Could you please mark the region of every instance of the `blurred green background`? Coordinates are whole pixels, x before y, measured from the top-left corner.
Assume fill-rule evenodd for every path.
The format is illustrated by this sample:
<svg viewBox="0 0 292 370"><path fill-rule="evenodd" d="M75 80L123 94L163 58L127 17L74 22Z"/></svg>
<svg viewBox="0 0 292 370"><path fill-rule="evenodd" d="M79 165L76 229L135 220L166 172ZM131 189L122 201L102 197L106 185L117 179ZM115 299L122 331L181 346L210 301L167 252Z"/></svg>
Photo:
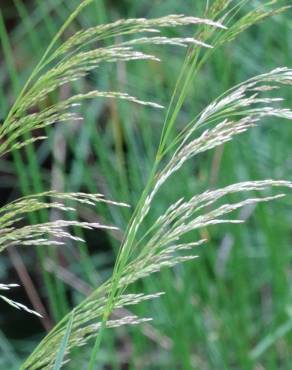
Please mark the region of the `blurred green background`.
<svg viewBox="0 0 292 370"><path fill-rule="evenodd" d="M292 369L292 255L291 244L292 198L290 193L286 198L267 204L244 208L239 215L247 221L244 225L212 227L202 231L209 240L208 245L198 250L200 259L153 276L131 288L136 292L166 291L165 295L155 301L143 303L133 309L138 314L154 317L153 323L142 326L107 331L99 357L100 369L247 369L255 370ZM47 131L49 140L22 150L20 157L8 156L0 160L0 183L1 205L24 194L45 190L101 192L108 198L135 205L143 188L157 148L164 117L163 112L118 101L100 99L84 103L82 107L84 122L63 124ZM3 282L18 282L21 286L9 296L47 312L46 319L41 320L0 303L0 369L17 369L22 360L30 353L48 329L110 274L131 210L98 206L95 212L80 213L80 218L90 221L97 219L120 226L121 231L109 233L98 231L86 233L87 245L68 245L59 249L11 249L0 257L0 275ZM150 216L155 219L170 202L182 196L188 197L200 191L244 180L271 178L292 180L291 123L273 119L229 143L190 162L162 191ZM279 66L291 66L292 46L291 42L292 24L291 12L287 12L250 29L233 43L215 53L197 78L196 85L190 92L179 118L178 129L214 98L236 83ZM78 0L25 0L1 1L0 108L1 121L5 116L20 88L57 30L77 4ZM60 95L66 97L73 91L85 91L89 87L104 90L123 91L140 98L168 105L184 56L184 51L171 47L150 50L161 58L161 63L145 62L116 63L93 71L82 83L61 88ZM129 17L156 17L173 13L203 16L205 0L107 1L99 0L85 10L68 34L79 28ZM69 369L83 369L89 349L85 347L74 353ZM57 218L59 214L43 212L29 221L34 222ZM287 90L281 93L291 107L292 93ZM173 35L186 35L186 29L171 30ZM243 13L258 2L250 1Z"/></svg>

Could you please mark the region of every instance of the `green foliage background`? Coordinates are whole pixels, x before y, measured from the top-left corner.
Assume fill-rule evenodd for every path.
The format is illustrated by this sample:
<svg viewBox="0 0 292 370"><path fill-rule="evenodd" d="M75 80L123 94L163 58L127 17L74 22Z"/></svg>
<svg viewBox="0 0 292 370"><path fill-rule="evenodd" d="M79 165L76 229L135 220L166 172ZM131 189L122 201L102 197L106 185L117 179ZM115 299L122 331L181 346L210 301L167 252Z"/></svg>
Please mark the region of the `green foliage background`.
<svg viewBox="0 0 292 370"><path fill-rule="evenodd" d="M165 295L154 301L140 304L132 310L142 316L153 316L154 322L148 325L106 331L99 357L100 368L119 369L270 369L291 369L292 349L291 222L291 196L272 203L244 209L240 215L247 220L244 226L223 226L205 229L201 235L209 240L207 247L198 248L200 259L150 277L131 289L136 292L166 291ZM93 100L82 105L84 122L58 126L47 132L49 140L23 150L20 156L5 157L0 163L1 178L0 182L1 202L13 199L17 196L56 187L61 191L84 191L105 194L107 198L135 205L146 181L158 143L163 120L163 112L118 101ZM274 119L239 138L187 164L163 190L148 220L149 224L174 199L190 196L209 187L217 187L244 180L271 178L292 180L291 123ZM21 249L16 256L14 251L0 257L1 280L11 280L16 264L23 271L18 259L22 259L49 313L48 325L57 321L103 280L109 277L122 235L118 233L95 232L86 234L87 246L69 247L50 251ZM250 29L235 42L216 52L197 79L196 85L190 92L179 121L182 128L193 114L231 86L256 74L266 72L277 66L291 66L291 12L287 12ZM14 98L56 31L79 2L56 0L27 2L17 0L0 8L8 29L13 61L5 48L1 50L0 87L1 116L5 117ZM169 47L156 48L162 63L132 62L126 65L122 62L92 72L84 82L73 86L74 91L84 91L89 86L104 90L124 91L167 106L183 59L184 51ZM108 1L98 0L78 17L78 24L83 27L129 17L156 17L172 13L195 15L203 15L205 1ZM37 319L3 306L1 310L0 369L16 369L45 333ZM131 214L131 210L98 206L96 211L101 220L106 220L124 230ZM73 352L73 361L67 368L81 369L89 347ZM292 103L291 91L282 91L289 107ZM36 217L41 221L54 216L43 212ZM88 213L81 216L89 222L96 215ZM241 12L245 12L257 2L250 1ZM50 263L41 267L39 260L49 259ZM178 29L170 31L177 37L182 31ZM69 92L64 88L60 93L66 96ZM17 295L27 299L23 291ZM5 42L2 29L0 41Z"/></svg>

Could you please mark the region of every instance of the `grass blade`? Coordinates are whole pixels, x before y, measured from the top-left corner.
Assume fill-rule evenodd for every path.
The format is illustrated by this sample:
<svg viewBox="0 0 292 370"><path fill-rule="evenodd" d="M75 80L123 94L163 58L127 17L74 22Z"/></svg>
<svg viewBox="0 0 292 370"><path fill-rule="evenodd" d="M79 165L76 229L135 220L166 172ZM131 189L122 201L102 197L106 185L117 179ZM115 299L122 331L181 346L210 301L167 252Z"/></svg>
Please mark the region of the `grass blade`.
<svg viewBox="0 0 292 370"><path fill-rule="evenodd" d="M72 328L73 321L74 317L74 311L72 311L72 313L70 316L70 318L66 327L66 330L59 349L53 369L54 370L60 370L63 363L66 352L66 350L70 335Z"/></svg>

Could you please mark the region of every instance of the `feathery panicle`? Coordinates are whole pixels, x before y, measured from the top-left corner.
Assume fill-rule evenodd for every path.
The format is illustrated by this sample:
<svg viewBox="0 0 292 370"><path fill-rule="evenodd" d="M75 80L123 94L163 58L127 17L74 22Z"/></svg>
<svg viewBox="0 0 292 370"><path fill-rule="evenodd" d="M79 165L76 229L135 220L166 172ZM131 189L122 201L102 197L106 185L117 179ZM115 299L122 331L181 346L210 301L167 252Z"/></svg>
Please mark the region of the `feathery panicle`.
<svg viewBox="0 0 292 370"><path fill-rule="evenodd" d="M158 173L152 190L147 197L141 213L138 225L140 224L148 213L154 197L166 180L172 175L180 169L186 161L201 153L220 145L233 139L234 136L242 133L255 126L264 119L272 116L292 120L292 111L288 108L280 108L276 105L283 100L279 97L273 98L266 98L258 95L267 91L276 90L282 85L292 85L292 70L287 68L277 68L268 73L263 74L250 79L234 87L216 99L203 110L195 119L190 122L176 140L179 145L170 159L168 163L164 164L163 169ZM206 130L198 137L192 138L199 129L209 125L214 127Z"/></svg>
<svg viewBox="0 0 292 370"><path fill-rule="evenodd" d="M131 35L145 33L159 32L159 28L203 24L210 27L223 28L221 24L212 20L174 15L151 20L141 19L122 20L106 25L102 25L78 32L49 55L56 42L65 29L76 17L83 8L89 4L92 0L86 0L81 2L55 37L50 45L41 61L34 71L0 128L0 157L14 150L18 150L24 146L45 138L45 136L29 137L24 140L24 136L37 129L42 129L57 122L75 121L81 119L78 114L71 111L83 100L101 97L120 99L157 108L163 108L159 104L141 100L127 94L118 92L103 92L94 90L83 94L77 94L63 101L46 106L37 113L28 113L32 109L44 102L46 97L63 85L77 80L83 77L102 63L136 60L159 60L158 58L134 49L134 47L145 45L172 45L185 47L191 44L203 47L211 46L192 38L142 37L105 47L101 46L92 50L80 50L91 42L104 40L117 35ZM41 246L63 245L65 239L70 239L74 241L83 241L71 233L68 229L75 226L88 229L97 228L103 228L112 229L113 227L95 223L61 220L26 226L18 226L27 214L45 209L57 209L64 212L74 211L74 208L64 205L63 201L73 201L86 205L93 205L97 202L106 202L113 205L125 206L125 204L105 200L101 195L91 195L80 193L60 194L53 191L32 196L25 197L5 206L0 209L0 252L10 246L18 245ZM18 308L25 307L20 304L14 303L6 298L1 298ZM44 198L53 198L52 202L43 201Z"/></svg>
<svg viewBox="0 0 292 370"><path fill-rule="evenodd" d="M68 51L80 46L85 45L94 41L100 41L119 36L125 36L143 33L160 33L160 28L193 25L204 25L216 28L225 28L220 22L216 22L209 19L205 19L180 15L169 15L169 16L153 19L138 18L134 19L123 19L112 23L101 25L77 32L61 45L52 55L52 59L54 59L68 52Z"/></svg>
<svg viewBox="0 0 292 370"><path fill-rule="evenodd" d="M74 207L65 205L63 202L77 203L88 206L93 206L98 202L102 202L118 206L127 206L126 204L106 200L101 194L69 193L60 193L52 191L25 197L14 201L0 208L0 252L11 246L59 246L65 244L65 240L71 240L77 242L82 242L82 239L72 234L68 229L74 227L78 227L91 230L96 228L109 229L116 229L116 227L101 224L97 222L84 222L78 221L56 220L52 222L22 226L18 226L28 214L46 209L56 209L63 212L75 211ZM20 303L15 302L6 297L1 295L2 300L19 309L23 309L31 313L38 314ZM15 286L15 284L0 284L0 289L5 290ZM44 201L44 198L52 199L52 202Z"/></svg>
<svg viewBox="0 0 292 370"><path fill-rule="evenodd" d="M128 324L133 325L149 320L132 316L126 316L117 320L111 317L115 309L159 297L161 293L147 294L125 294L126 288L136 281L160 270L198 257L192 251L207 241L201 240L186 243L182 238L190 231L221 223L242 223L236 218L225 218L229 214L249 204L269 201L283 196L283 194L254 196L232 203L226 202L215 204L227 195L238 193L266 191L272 187L292 188L292 184L286 181L270 180L245 182L195 195L189 200L180 199L171 204L139 239L140 227L150 210L155 196L166 181L182 167L184 163L199 154L231 140L237 135L258 124L262 119L273 116L291 120L292 110L278 107L281 97L265 97L263 93L276 90L282 85L292 85L292 70L283 67L253 78L231 89L216 99L190 122L180 134L169 145L168 140L185 97L190 80L183 81L181 90L177 87L178 103L174 104L176 93L173 99L174 113L167 112L157 157L153 170L125 234L111 279L105 282L75 308L66 350L67 355L74 347L84 345L92 338L97 336L89 367L92 370L98 348L104 329ZM248 27L269 16L284 11L287 7L277 7L278 1L266 2L235 22L234 17L246 0L241 1L234 5L232 1L216 0L205 12L210 19L173 15L155 19L137 19L121 20L105 25L101 25L77 32L61 45L56 48L56 42L64 29L91 0L84 0L72 14L56 36L25 86L0 129L0 156L43 137L35 137L23 140L22 136L34 130L52 125L57 122L81 119L71 110L84 100L98 97L122 99L161 109L159 104L141 100L125 93L92 91L75 95L61 102L47 106L36 113L28 113L32 108L38 106L52 92L56 91L63 85L78 80L103 63L137 60L159 60L156 56L137 50L140 45L159 45L192 46L184 65L186 75L192 75L196 70L196 54L203 46L208 56L212 49L232 40ZM58 245L63 243L64 238L79 241L68 229L73 226L89 229L97 227L112 228L98 223L61 220L34 225L18 227L18 223L29 213L49 208L66 212L74 209L69 203L76 202L82 206L91 206L98 202L104 202L114 205L127 206L123 204L105 200L100 194L90 195L79 193L62 194L55 192L48 192L33 196L24 197L0 209L0 250L10 245ZM48 334L20 369L51 369L68 323L73 315L68 315ZM157 35L162 27L198 25L197 37L173 38ZM115 45L103 46L103 40L114 40L118 36L132 36L131 40L126 39ZM227 24L232 23L228 29L222 25L222 19ZM175 152L167 158L172 148ZM10 287L2 284L4 290ZM271 10L267 5L276 6ZM19 309L20 304L12 303ZM93 43L94 49L88 48Z"/></svg>
<svg viewBox="0 0 292 370"><path fill-rule="evenodd" d="M61 239L70 239L76 241L82 241L82 239L78 238L66 230L71 227L80 227L86 229L102 228L105 229L116 229L115 227L100 224L96 222L86 222L61 220L19 227L19 223L27 214L45 209L55 209L65 212L75 211L74 207L66 205L62 202L67 201L93 206L98 202L103 202L111 205L124 206L128 206L125 204L107 200L100 194L70 193L60 193L52 191L30 196L27 196L8 204L0 209L0 252L10 246L19 245L60 245L65 243ZM43 201L44 198L54 199L52 202ZM58 203L56 200L60 200Z"/></svg>
<svg viewBox="0 0 292 370"><path fill-rule="evenodd" d="M279 0L275 0L273 1L269 1L265 2L257 8L251 11L234 23L222 37L218 44L218 48L222 44L232 41L240 34L246 30L253 25L260 22L269 17L277 15L282 13L288 10L292 6L278 6ZM269 7L275 3L276 7L271 9Z"/></svg>
<svg viewBox="0 0 292 370"><path fill-rule="evenodd" d="M101 321L97 319L102 316L106 303L106 299L103 295L106 289L101 287L99 290L100 295L96 295L95 299L90 300L85 302L84 306L74 310L74 320L72 324L72 329L67 348L67 353L69 353L72 348L83 346L92 338L94 338L101 327ZM47 337L42 341L34 355L26 361L21 368L34 370L35 369L50 369L54 362L55 356L62 338L65 326L64 325L65 322L61 321ZM157 298L161 296L161 292L154 294L134 294L120 295L116 300L114 306L117 308L138 304L144 301ZM123 325L137 325L151 320L151 318L141 318L133 315L115 319L109 319L106 324L106 328L112 328L119 327Z"/></svg>
<svg viewBox="0 0 292 370"><path fill-rule="evenodd" d="M137 37L131 40L108 46L100 46L92 50L84 50L84 46L93 41L100 41L112 36L155 32L160 30L152 28L173 27L187 25L204 25L216 28L223 28L222 24L210 20L179 15L172 15L165 17L150 20L142 19L122 20L106 25L102 25L78 32L58 48L37 68L38 77L26 87L20 97L12 108L9 115L0 128L0 139L4 139L0 147L0 156L34 142L44 139L44 135L23 140L23 135L44 127L52 125L57 122L73 121L81 119L78 115L70 110L84 99L101 97L123 99L139 104L151 106L155 108L161 108L161 105L141 100L125 93L92 91L84 94L78 94L63 101L49 106L37 113L28 113L30 109L39 105L50 94L65 84L71 83L85 76L92 70L105 63L112 63L120 61L145 60L160 61L156 56L136 50L136 46L151 45L173 45L185 47L191 44L208 48L210 45L190 37L182 38L154 37ZM45 69L47 65L51 66Z"/></svg>

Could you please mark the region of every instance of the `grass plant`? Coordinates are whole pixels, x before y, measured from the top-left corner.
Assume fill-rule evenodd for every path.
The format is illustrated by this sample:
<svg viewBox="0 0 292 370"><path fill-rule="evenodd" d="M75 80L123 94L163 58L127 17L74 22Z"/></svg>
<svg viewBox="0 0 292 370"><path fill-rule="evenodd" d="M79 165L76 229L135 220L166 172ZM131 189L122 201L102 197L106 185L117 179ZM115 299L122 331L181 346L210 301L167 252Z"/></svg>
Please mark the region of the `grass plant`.
<svg viewBox="0 0 292 370"><path fill-rule="evenodd" d="M143 306L143 302L161 297L163 291L168 291L171 277L164 267L178 268L179 264L197 258L198 247L211 240L209 226L221 224L238 224L248 217L243 214L246 210L254 210L255 205L284 197L283 192L274 191L279 188L290 189L292 184L289 180L267 179L241 181L213 188L214 184L207 190L195 188L191 182L182 196L176 189L178 177L190 175L192 160L215 148L212 170L223 155L218 149L267 119L291 120L292 112L280 93L292 83L292 69L278 66L225 89L219 89L218 95L185 120L184 111L194 91L201 92L199 76L204 72L209 58L233 41L253 25L271 16L280 16L290 9L280 1L267 1L257 5L252 2L250 11L245 12L246 1L215 0L206 4L203 17L172 15L155 18L129 18L74 30L74 22L88 6L93 6L93 0L85 0L78 5L64 21L21 89L12 57L12 50L3 20L1 22L1 38L10 78L16 98L1 126L0 155L5 159L11 154L21 181L23 197L0 208L1 237L0 242L1 250L18 245L36 246L40 249L49 245L49 254L40 253L40 258L52 308L57 324L44 338L22 365L21 369L57 369L72 356L76 359L76 348L86 347L87 359L79 359L83 367L92 370L98 368L108 330L126 325L140 325L145 329L152 318L132 313L127 306ZM146 126L137 142L134 128L130 128L131 120L122 122L114 112L123 101L150 109L162 111L162 104L134 96L119 90L87 89L94 72L115 62L120 75L128 62L139 61L153 65L160 60L152 50L163 45L188 49L167 107L160 137L152 140ZM86 248L82 253L80 265L86 274L91 293L69 312L63 282L48 273L46 266L47 258L57 264L56 246L83 240L84 231L93 227L110 231L113 245L118 247L112 272L98 287L94 286L95 269ZM235 340L236 354L234 359L222 345L201 334L210 359L209 363L190 356L191 333L176 333L184 341L166 345L167 349L174 346L175 368L233 368L233 362L250 370L261 355L279 338L289 331L289 322L274 329L250 351L247 340L253 328L242 329L242 337ZM57 122L67 122L80 128L80 139L69 138L66 146L74 151L71 174L63 185L64 191L54 190L44 191L35 148L43 148L39 141L51 136ZM106 134L104 139L97 134L90 113L82 115L81 103L101 98L109 99L113 118L113 143L116 156L114 160L106 154L112 140ZM240 317L249 319L252 314L242 302L248 294L248 286L242 284L241 254L234 256L233 284L240 290L230 305L234 304ZM94 177L84 167L86 148L91 144L109 187L105 192L106 198L95 190ZM117 234L117 228L102 222L77 220L74 215L76 207L85 213L97 204L103 207L96 208L122 228L122 234ZM227 299L228 291L220 279L226 254L222 252L223 259L210 257L218 276L218 301ZM205 325L221 325L208 318L209 312L196 312L185 310L186 321L190 314L202 315L203 319L195 326L203 332ZM137 159L141 157L138 141L150 156L143 177ZM234 324L224 330L228 339L239 335L243 320L237 326L235 317ZM16 1L16 5L28 30L32 30L26 9L21 1ZM285 295L285 276L274 278L275 290L281 296ZM28 161L28 170L34 179L31 184L25 177L26 166L19 154L18 149L25 150ZM198 268L196 277L206 283L210 280L206 270ZM176 29L187 26L193 36L175 36ZM267 360L271 369L277 367L277 354ZM160 271L163 280L156 284L150 275ZM258 207L263 223L269 223L265 209ZM18 308L30 309L1 295L4 300ZM186 287L180 290L193 290L185 284L182 271L177 280ZM81 174L90 193L81 192ZM273 256L278 272L282 265L278 255ZM170 296L168 304L170 315L176 301ZM31 224L22 226L22 220L29 215ZM141 293L136 293L140 280L145 286ZM62 218L48 220L53 211ZM54 30L49 18L45 18L48 29ZM38 48L39 40L34 36L31 42ZM206 291L208 306L214 304ZM123 140L127 142L128 154L123 149ZM72 35L63 39L64 34L73 30ZM135 192L129 192L130 184L134 184ZM4 290L15 285L2 284ZM185 292L183 299L194 296ZM231 306L229 312L233 316L235 308ZM74 368L74 363L69 362L66 366ZM142 122L147 125L142 110ZM86 119L80 125L81 115ZM170 34L163 36L165 28ZM189 306L190 302L184 300L184 305ZM156 88L154 80L150 88Z"/></svg>

